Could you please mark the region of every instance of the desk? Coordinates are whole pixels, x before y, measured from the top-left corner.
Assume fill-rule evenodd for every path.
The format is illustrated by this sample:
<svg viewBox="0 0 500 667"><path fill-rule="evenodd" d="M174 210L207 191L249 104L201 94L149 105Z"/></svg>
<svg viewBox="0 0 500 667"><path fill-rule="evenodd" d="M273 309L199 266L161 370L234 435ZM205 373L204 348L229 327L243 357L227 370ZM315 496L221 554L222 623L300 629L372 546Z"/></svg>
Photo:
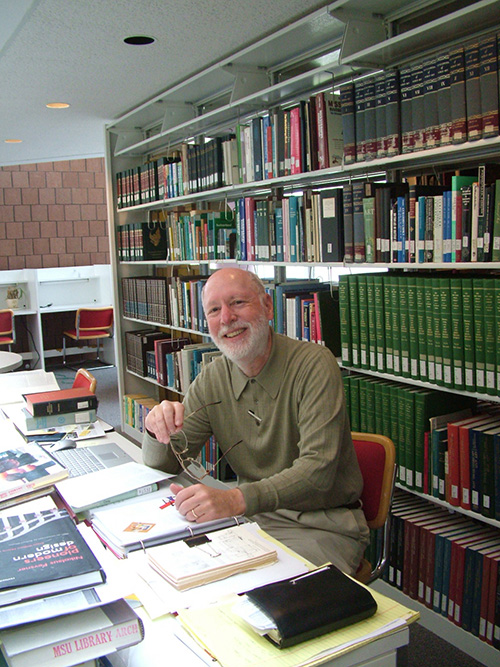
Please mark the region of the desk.
<svg viewBox="0 0 500 667"><path fill-rule="evenodd" d="M23 364L23 359L21 355L16 353L5 351L0 351L0 373L6 373L16 369Z"/></svg>
<svg viewBox="0 0 500 667"><path fill-rule="evenodd" d="M143 607L136 609L143 620L145 628L145 641L107 657L113 667L141 667L158 664L158 656L167 654L172 662L190 667L201 667L215 663L202 658L191 648L176 636L179 629L178 621L171 615L163 616L153 621L149 617ZM325 658L323 664L333 667L396 667L398 649L407 645L409 640L408 625L404 623L389 634L376 638L366 644L350 650L336 657ZM116 432L111 432L84 444L100 444L111 441L116 443L134 459L140 462L141 456L141 449L127 438ZM100 557L101 543L93 545L89 538L89 543L109 574L119 569L119 565L110 552L103 549ZM97 539L92 530L87 526L83 526L82 530L87 530ZM40 374L32 371L38 378Z"/></svg>

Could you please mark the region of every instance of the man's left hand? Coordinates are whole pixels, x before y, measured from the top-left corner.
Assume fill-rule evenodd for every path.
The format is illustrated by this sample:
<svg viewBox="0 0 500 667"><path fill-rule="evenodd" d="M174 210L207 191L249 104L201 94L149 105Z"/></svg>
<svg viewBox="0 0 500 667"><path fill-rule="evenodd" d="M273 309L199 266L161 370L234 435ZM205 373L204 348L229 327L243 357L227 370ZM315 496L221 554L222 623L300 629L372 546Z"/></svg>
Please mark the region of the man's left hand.
<svg viewBox="0 0 500 667"><path fill-rule="evenodd" d="M217 489L200 484L196 484L185 488L177 484L173 483L170 490L175 496L175 505L178 510L188 521L199 523L227 517L244 515L246 508L245 502L241 492L238 488L230 489Z"/></svg>

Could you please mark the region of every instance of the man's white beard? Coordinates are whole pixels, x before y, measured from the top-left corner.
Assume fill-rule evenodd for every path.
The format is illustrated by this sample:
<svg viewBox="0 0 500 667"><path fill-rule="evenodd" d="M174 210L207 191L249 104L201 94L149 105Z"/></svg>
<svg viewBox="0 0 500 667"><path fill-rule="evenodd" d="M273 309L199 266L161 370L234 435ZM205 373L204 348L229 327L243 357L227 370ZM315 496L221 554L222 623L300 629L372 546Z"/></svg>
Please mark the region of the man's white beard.
<svg viewBox="0 0 500 667"><path fill-rule="evenodd" d="M223 354L236 364L240 361L245 360L251 361L265 352L267 346L269 333L269 322L264 314L256 321L251 323L245 322L243 323L237 322L228 327L224 327L219 330L219 335L212 338L216 345ZM240 328L244 328L250 330L250 335L242 342L235 340L230 342L224 337L228 332L235 331Z"/></svg>

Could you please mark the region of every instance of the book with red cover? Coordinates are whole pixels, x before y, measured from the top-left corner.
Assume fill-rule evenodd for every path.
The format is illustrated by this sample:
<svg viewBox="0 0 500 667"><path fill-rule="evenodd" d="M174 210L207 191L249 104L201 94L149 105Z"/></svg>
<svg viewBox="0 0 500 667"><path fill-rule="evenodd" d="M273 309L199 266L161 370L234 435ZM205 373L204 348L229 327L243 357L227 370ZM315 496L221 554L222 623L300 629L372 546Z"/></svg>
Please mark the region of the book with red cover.
<svg viewBox="0 0 500 667"><path fill-rule="evenodd" d="M428 573L428 568L432 562L432 571L434 560L434 541L429 538L432 532L436 530L449 528L451 523L456 523L456 518L450 519L448 512L438 512L435 517L427 521L417 522L419 533L417 558L418 562L417 572L418 576L417 597L418 601L431 608L432 604L432 586L429 586Z"/></svg>
<svg viewBox="0 0 500 667"><path fill-rule="evenodd" d="M495 558L500 558L500 549L499 549L492 553L485 554L483 558L482 575L480 584L481 586L479 619L478 636L481 640L486 641L487 639L487 629L490 593L490 584L492 573L493 562Z"/></svg>
<svg viewBox="0 0 500 667"><path fill-rule="evenodd" d="M97 398L95 394L90 393L88 389L79 387L80 388L72 388L28 394L23 394L26 408L31 415L35 417L46 416L68 412L75 412L84 410L97 409L98 403Z"/></svg>
<svg viewBox="0 0 500 667"><path fill-rule="evenodd" d="M496 617L497 603L497 588L499 584L500 574L500 554L491 559L490 566L490 576L489 585L488 604L486 624L486 642L491 645L495 645L497 641L498 633L495 638L495 631L498 631L498 621Z"/></svg>

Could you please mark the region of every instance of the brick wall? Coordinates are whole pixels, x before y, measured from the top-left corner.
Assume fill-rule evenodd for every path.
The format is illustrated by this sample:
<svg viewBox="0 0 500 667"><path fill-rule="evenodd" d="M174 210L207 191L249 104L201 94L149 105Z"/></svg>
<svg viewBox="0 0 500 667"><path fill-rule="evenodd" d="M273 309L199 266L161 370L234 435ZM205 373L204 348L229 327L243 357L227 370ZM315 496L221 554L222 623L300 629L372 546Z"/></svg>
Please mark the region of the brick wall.
<svg viewBox="0 0 500 667"><path fill-rule="evenodd" d="M104 158L86 159L0 167L0 270L109 264L109 246L105 189Z"/></svg>

